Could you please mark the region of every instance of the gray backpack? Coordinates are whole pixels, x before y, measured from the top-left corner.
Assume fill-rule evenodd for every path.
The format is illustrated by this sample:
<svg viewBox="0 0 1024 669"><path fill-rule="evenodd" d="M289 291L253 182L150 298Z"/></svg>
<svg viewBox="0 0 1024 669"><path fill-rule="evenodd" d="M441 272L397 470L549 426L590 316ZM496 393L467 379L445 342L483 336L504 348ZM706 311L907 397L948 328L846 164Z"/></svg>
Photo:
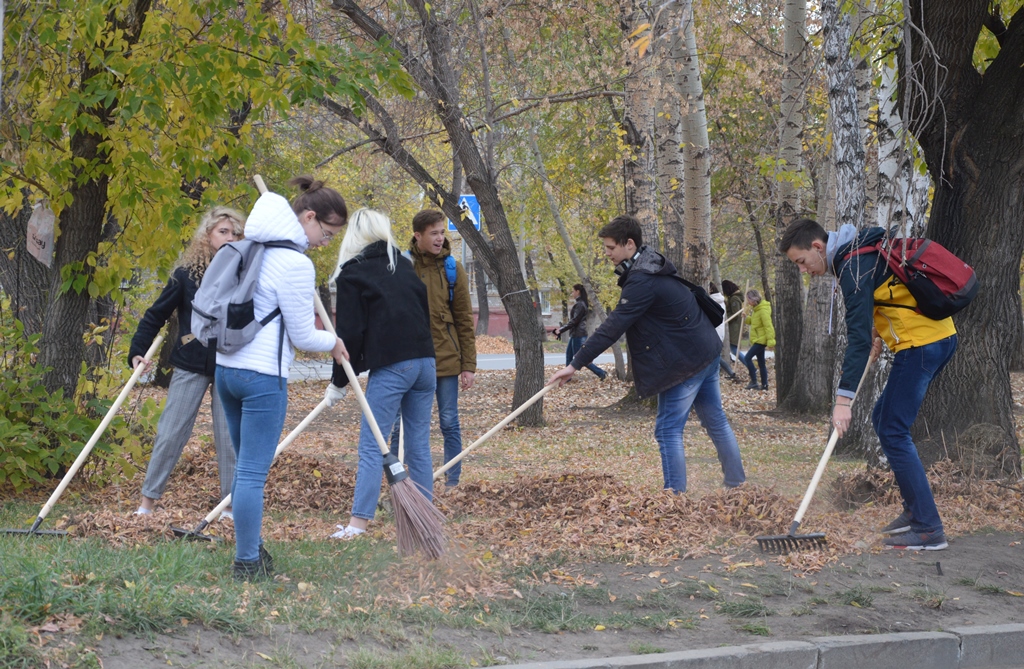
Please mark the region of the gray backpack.
<svg viewBox="0 0 1024 669"><path fill-rule="evenodd" d="M192 303L192 332L202 344L223 353L236 352L253 340L258 332L281 313L279 306L261 320L255 319L253 296L260 274L264 252L267 247L288 248L301 253L303 249L292 241L278 241L260 242L248 239L224 244L212 259L204 274ZM279 348L283 345L284 328L282 324Z"/></svg>

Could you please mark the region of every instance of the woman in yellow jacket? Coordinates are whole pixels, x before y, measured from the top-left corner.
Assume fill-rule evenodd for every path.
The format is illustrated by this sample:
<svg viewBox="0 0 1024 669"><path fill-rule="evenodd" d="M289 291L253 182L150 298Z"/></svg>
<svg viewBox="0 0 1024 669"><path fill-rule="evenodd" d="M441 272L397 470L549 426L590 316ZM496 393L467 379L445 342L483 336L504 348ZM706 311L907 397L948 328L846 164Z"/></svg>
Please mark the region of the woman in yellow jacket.
<svg viewBox="0 0 1024 669"><path fill-rule="evenodd" d="M769 302L763 299L757 290L751 289L746 292L747 303L753 307L752 314L745 319L750 326L750 336L751 346L743 357L743 361L749 371L751 380L746 388L750 390L768 390L768 374L765 362L765 349L775 346L775 333L771 317L771 306ZM755 368L752 361L757 358L762 383L758 386Z"/></svg>

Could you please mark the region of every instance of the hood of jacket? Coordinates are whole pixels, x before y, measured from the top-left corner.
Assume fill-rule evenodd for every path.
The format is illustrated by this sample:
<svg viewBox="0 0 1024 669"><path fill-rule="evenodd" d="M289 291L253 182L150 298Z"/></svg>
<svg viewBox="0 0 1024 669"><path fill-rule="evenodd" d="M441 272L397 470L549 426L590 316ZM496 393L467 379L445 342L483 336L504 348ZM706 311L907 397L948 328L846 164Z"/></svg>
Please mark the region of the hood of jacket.
<svg viewBox="0 0 1024 669"><path fill-rule="evenodd" d="M835 276L846 254L855 249L868 244L872 244L880 240L885 235L885 229L880 227L869 227L859 230L851 224L844 224L838 232L829 232L826 250L826 257L829 269Z"/></svg>
<svg viewBox="0 0 1024 669"><path fill-rule="evenodd" d="M246 220L245 231L245 237L260 242L279 241L286 240L295 243L305 250L310 245L304 229L288 201L283 197L275 193L267 192L260 196Z"/></svg>
<svg viewBox="0 0 1024 669"><path fill-rule="evenodd" d="M638 258L629 269L618 278L618 285L621 287L625 282L631 272L637 272L654 275L666 275L670 276L675 275L677 271L672 262L668 260L665 256L645 245L641 247Z"/></svg>
<svg viewBox="0 0 1024 669"><path fill-rule="evenodd" d="M424 263L434 259L443 259L451 255L451 248L449 240L445 238L441 251L437 254L421 251L417 246L415 236L410 241L409 251L414 259L421 259Z"/></svg>
<svg viewBox="0 0 1024 669"><path fill-rule="evenodd" d="M388 256L388 245L386 240L382 240L372 243L363 248L358 255L346 261L341 267L340 271L344 271L346 267L371 259ZM395 257L390 258L390 262L397 262L398 252L396 248L395 253Z"/></svg>

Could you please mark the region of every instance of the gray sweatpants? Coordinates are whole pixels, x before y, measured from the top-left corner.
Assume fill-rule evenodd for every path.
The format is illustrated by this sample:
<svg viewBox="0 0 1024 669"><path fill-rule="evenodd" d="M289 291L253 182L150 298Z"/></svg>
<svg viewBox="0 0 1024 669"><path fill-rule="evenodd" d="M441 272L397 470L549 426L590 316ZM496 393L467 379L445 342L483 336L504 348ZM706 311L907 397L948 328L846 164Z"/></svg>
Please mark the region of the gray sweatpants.
<svg viewBox="0 0 1024 669"><path fill-rule="evenodd" d="M158 422L157 434L142 490L143 495L152 499L158 499L162 497L167 481L192 433L197 414L207 390L211 389L213 431L218 463L221 500L231 493L235 464L235 455L220 399L213 384L215 378L175 368L172 375L164 410Z"/></svg>

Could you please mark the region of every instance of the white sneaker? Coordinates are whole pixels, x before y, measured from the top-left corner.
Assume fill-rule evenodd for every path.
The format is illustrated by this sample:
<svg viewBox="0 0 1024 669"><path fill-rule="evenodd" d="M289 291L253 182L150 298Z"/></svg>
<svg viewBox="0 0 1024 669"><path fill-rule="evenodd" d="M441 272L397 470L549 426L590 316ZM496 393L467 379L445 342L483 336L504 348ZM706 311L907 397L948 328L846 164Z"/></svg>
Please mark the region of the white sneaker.
<svg viewBox="0 0 1024 669"><path fill-rule="evenodd" d="M149 515L153 513L152 509L147 509L141 506L131 515L136 516L140 516Z"/></svg>
<svg viewBox="0 0 1024 669"><path fill-rule="evenodd" d="M229 510L224 510L226 511L222 511L219 517L219 520L234 520L233 511Z"/></svg>
<svg viewBox="0 0 1024 669"><path fill-rule="evenodd" d="M346 526L330 536L331 539L350 540L365 533L364 529L356 528L352 526Z"/></svg>

